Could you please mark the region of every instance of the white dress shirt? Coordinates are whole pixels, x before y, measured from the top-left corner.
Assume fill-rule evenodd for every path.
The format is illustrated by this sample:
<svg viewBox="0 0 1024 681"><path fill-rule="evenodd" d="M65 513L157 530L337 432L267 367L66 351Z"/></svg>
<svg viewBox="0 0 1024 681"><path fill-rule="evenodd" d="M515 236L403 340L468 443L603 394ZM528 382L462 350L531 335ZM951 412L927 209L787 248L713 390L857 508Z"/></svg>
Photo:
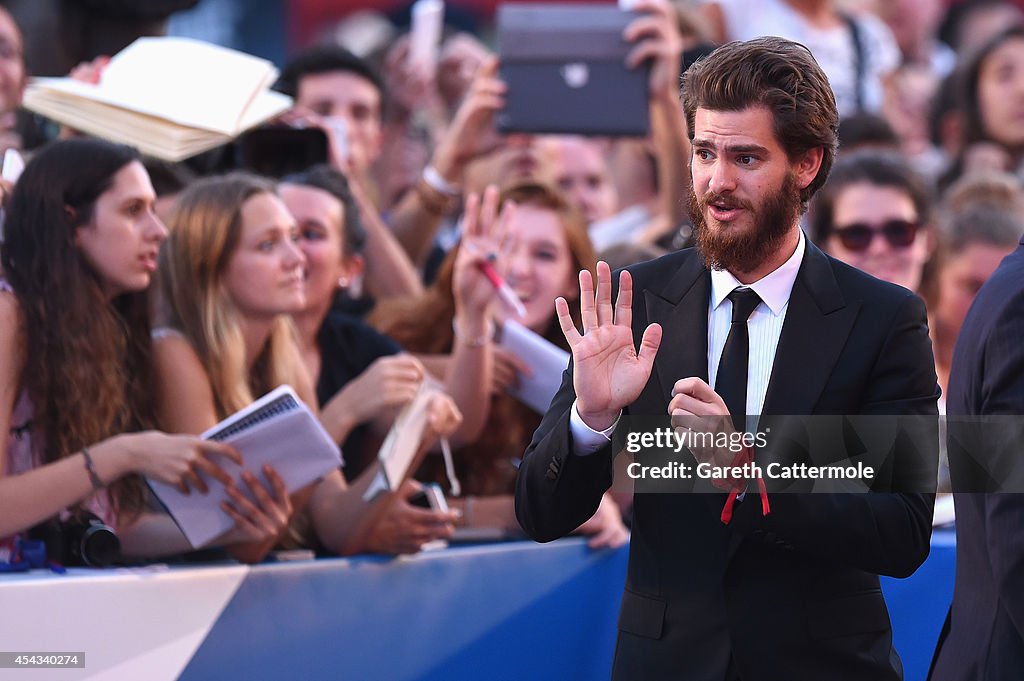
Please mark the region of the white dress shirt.
<svg viewBox="0 0 1024 681"><path fill-rule="evenodd" d="M748 416L747 431L756 431L756 420L762 409L790 297L805 251L805 237L801 229L798 244L793 254L780 267L749 286L762 299L748 320L749 353L747 383L746 412ZM714 387L719 365L731 324L732 314L732 303L727 297L733 290L744 286L728 270L712 270L708 331L708 370L709 384ZM596 451L609 442L618 420L604 431L594 431L580 419L575 401L570 414L570 429L576 455L586 455Z"/></svg>

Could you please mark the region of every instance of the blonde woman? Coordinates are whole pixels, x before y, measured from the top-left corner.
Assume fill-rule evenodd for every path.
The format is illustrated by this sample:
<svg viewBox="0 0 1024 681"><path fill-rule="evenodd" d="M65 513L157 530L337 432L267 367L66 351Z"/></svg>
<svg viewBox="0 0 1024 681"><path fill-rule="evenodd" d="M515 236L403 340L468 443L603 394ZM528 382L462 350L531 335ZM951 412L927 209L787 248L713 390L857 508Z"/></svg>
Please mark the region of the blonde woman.
<svg viewBox="0 0 1024 681"><path fill-rule="evenodd" d="M197 182L180 196L169 221L170 235L160 263L168 325L156 333L155 356L159 381L158 412L165 427L174 432L199 433L278 385L291 384L305 403L315 408L316 396L287 317L305 308L305 257L298 246L298 228L270 182L250 175L235 174ZM397 552L392 546L375 543L390 503L367 504L361 499L377 468L369 470L350 490L339 470L289 498L277 473L269 468L262 472L269 487L252 476L246 482L266 512L260 514L242 494L233 495L234 504L223 509L237 521L246 513L267 531L276 530L274 538L250 547L245 559L258 560L279 541L320 546L340 555L365 551ZM459 419L451 401L435 400L431 423L437 432L447 433ZM286 540L284 529L292 531Z"/></svg>

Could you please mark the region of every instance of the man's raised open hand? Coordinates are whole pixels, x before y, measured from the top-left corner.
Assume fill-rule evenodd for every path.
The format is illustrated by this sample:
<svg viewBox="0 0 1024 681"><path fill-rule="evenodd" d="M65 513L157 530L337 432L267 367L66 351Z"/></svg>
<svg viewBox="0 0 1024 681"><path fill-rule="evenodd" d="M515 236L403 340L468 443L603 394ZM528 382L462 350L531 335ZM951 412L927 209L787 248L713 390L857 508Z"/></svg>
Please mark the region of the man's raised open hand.
<svg viewBox="0 0 1024 681"><path fill-rule="evenodd" d="M661 326L653 323L645 329L638 354L634 345L632 330L632 280L628 271L622 271L614 311L611 300L611 272L608 264L602 261L597 264L598 281L596 295L590 271L580 271L580 305L583 333L578 332L570 315L568 302L560 296L555 302L559 323L572 352L574 368L573 378L579 415L587 426L595 430L604 430L610 426L624 407L636 399L648 381L662 336Z"/></svg>

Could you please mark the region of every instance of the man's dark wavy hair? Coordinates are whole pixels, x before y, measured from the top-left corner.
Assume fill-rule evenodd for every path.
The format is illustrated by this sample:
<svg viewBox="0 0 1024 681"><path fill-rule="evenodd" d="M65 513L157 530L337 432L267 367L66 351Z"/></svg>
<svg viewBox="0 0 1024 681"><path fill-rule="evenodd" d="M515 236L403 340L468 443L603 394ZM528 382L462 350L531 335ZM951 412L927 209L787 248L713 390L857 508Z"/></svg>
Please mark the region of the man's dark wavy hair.
<svg viewBox="0 0 1024 681"><path fill-rule="evenodd" d="M352 73L361 77L373 84L380 94L382 105L386 97L386 89L382 77L369 63L342 47L331 45L317 45L306 50L287 62L283 68L274 89L292 97L297 97L300 81L306 76L340 71Z"/></svg>
<svg viewBox="0 0 1024 681"><path fill-rule="evenodd" d="M765 37L752 40L727 43L692 65L683 76L682 101L690 139L694 139L694 119L697 108L721 111L740 111L752 106L764 106L772 112L776 137L792 162L811 149L821 147L823 151L821 166L814 180L800 192L804 209L811 198L827 179L837 151L839 119L834 94L826 76L805 46L779 37Z"/></svg>

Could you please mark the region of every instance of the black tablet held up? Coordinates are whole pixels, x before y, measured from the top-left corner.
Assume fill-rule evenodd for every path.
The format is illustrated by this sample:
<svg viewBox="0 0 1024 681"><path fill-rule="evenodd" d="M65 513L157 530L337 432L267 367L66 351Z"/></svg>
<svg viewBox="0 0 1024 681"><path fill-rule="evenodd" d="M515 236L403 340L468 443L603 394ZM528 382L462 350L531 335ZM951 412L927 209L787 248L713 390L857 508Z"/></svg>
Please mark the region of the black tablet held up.
<svg viewBox="0 0 1024 681"><path fill-rule="evenodd" d="M611 136L647 136L649 129L648 82L650 66L628 69L624 60L633 46L622 39L622 31L638 15L607 4L524 4L510 3L499 6L497 17L497 42L501 62L500 76L508 86L505 108L497 114L496 127L502 132L556 133Z"/></svg>

